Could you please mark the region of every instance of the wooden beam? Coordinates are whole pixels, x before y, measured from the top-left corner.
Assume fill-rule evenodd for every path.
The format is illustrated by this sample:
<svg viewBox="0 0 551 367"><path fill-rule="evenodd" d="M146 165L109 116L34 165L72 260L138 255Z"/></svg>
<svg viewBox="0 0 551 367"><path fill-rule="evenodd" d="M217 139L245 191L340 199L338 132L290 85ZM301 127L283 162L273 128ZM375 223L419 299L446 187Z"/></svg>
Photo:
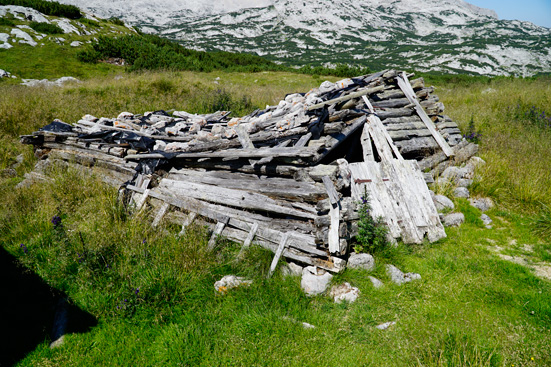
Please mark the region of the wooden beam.
<svg viewBox="0 0 551 367"><path fill-rule="evenodd" d="M207 246L208 250L213 250L215 246L218 237L219 237L226 226L229 220L229 216L225 221L219 221L216 225L215 229L209 241Z"/></svg>
<svg viewBox="0 0 551 367"><path fill-rule="evenodd" d="M180 230L179 235L180 237L184 235L188 226L191 225L196 218L197 217L197 213L193 212L189 212L189 213L182 224L181 232Z"/></svg>
<svg viewBox="0 0 551 367"><path fill-rule="evenodd" d="M436 129L434 124L423 108L420 104L416 95L405 73L403 73L396 78L396 79L400 87L408 99L415 105L415 109L417 113L421 118L442 150L448 157L453 156L454 152L442 136Z"/></svg>
<svg viewBox="0 0 551 367"><path fill-rule="evenodd" d="M331 179L327 176L323 176L322 178L323 184L324 184L329 197L330 201L332 205L338 205L338 204L340 200L339 195Z"/></svg>
<svg viewBox="0 0 551 367"><path fill-rule="evenodd" d="M388 144L392 150L394 154L399 160L404 160L400 153L398 149L394 144L392 139L379 118L379 117L374 114L375 112L373 107L367 97L363 96L364 101L373 115L370 116L369 119L374 126L375 131L382 133Z"/></svg>
<svg viewBox="0 0 551 367"><path fill-rule="evenodd" d="M371 139L369 131L369 127L368 125L364 125L364 126L361 137L361 141L363 156L363 160L364 162L371 161L375 161Z"/></svg>
<svg viewBox="0 0 551 367"><path fill-rule="evenodd" d="M384 90L386 86L376 86L378 87L364 89L360 91L349 94L341 97L330 100L308 107L307 110L309 111L317 109L324 107L324 106L347 101L351 99L358 98L367 95L373 94Z"/></svg>
<svg viewBox="0 0 551 367"><path fill-rule="evenodd" d="M252 225L251 229L248 234L247 237L243 243L243 244L237 257L238 259L242 258L244 251L249 248L254 238L255 237L259 226L257 222L256 222Z"/></svg>
<svg viewBox="0 0 551 367"><path fill-rule="evenodd" d="M286 233L283 236L275 253L275 255L272 261L268 275L268 278L270 278L275 270L283 252L286 246L289 235L290 234Z"/></svg>
<svg viewBox="0 0 551 367"><path fill-rule="evenodd" d="M165 202L163 202L163 204L159 210L152 223L152 227L157 227L160 223L161 222L170 206L170 204Z"/></svg>

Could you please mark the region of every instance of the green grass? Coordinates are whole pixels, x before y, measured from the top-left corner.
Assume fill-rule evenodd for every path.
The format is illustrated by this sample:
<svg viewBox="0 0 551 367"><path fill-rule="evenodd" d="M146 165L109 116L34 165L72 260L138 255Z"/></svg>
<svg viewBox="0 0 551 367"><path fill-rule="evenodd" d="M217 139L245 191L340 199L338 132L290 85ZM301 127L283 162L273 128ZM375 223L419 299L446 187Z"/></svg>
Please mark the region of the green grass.
<svg viewBox="0 0 551 367"><path fill-rule="evenodd" d="M98 325L86 334L69 334L63 347L50 350L47 339L21 361L19 366L152 365L227 366L551 366L551 282L536 277L529 268L500 259L496 253L526 257L531 264L551 260L549 237L533 230L535 218L548 218L538 202L548 203L546 174L548 167L547 133L539 126L508 118L506 107L520 99L543 110L550 90L544 80L503 80L489 83L496 91L494 97L487 96L488 83L452 84L440 85L436 92L446 104L447 112L465 128L472 117L483 133L481 155L488 161L471 189L476 194L491 196L499 205L487 213L494 221L494 229L486 229L479 220L480 212L461 199L455 201L456 208L464 213L467 221L462 227L447 230L448 238L433 244L401 247L377 257L377 268L372 272L349 270L335 277L335 283L347 281L363 292L356 303L337 305L325 296L309 298L300 291L300 279L282 278L278 272L269 280L265 276L273 255L254 246L240 263L234 261L240 245L224 241L212 252L207 251L208 234L199 226L187 232L183 239L176 236L180 229L167 223L153 230L146 215L130 216L117 202L117 190L104 186L98 178L61 167L51 169L52 181L18 190L13 189L35 162L30 147L17 144L18 135L29 133L57 118L73 123L86 113L110 118L125 110L136 113L159 109L173 109L202 112L217 103L230 103L238 114L278 101L288 93L306 91L321 81L314 77L288 73L232 73L152 72L127 74L115 81L112 74L86 80L81 84L49 89L0 84L0 170L13 165L18 154L24 154L24 163L17 168L17 178L0 178L0 244L53 287L65 291L74 304L98 318ZM230 273L254 279L252 286L216 296L213 282ZM400 286L391 285L383 269L386 262L422 275L422 280ZM374 290L367 276L372 274L386 282L384 288ZM390 320L398 324L383 332L374 327ZM64 226L55 228L50 219L60 215ZM303 329L302 321L317 326L313 330ZM531 184L525 177L543 177ZM524 245L531 245L533 252L523 251Z"/></svg>

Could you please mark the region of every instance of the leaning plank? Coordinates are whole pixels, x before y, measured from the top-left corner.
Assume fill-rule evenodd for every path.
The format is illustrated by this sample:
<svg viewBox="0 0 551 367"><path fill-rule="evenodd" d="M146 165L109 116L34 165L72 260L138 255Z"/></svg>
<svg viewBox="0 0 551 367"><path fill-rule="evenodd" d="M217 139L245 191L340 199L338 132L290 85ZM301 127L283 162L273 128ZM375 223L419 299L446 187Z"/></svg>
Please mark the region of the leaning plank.
<svg viewBox="0 0 551 367"><path fill-rule="evenodd" d="M308 107L307 110L309 111L321 108L325 106L337 103L345 102L352 99L361 97L365 95L368 95L383 91L386 88L383 86L376 86L378 87L364 89L360 91L356 92L337 98L330 100Z"/></svg>
<svg viewBox="0 0 551 367"><path fill-rule="evenodd" d="M388 144L392 150L394 154L399 160L403 160L403 159L398 149L393 142L393 141L386 129L384 127L379 117L374 114L374 109L366 96L363 96L364 101L372 114L370 117L371 124L373 125L375 132L382 133Z"/></svg>
<svg viewBox="0 0 551 367"><path fill-rule="evenodd" d="M339 221L340 217L340 211L339 204L335 204L330 206L330 214L331 222L329 230L328 238L329 252L333 254L336 253L340 253Z"/></svg>
<svg viewBox="0 0 551 367"><path fill-rule="evenodd" d="M225 221L221 221L216 224L216 226L208 243L207 249L209 250L213 250L215 246L217 238L219 237L226 226L229 220L229 216Z"/></svg>
<svg viewBox="0 0 551 367"><path fill-rule="evenodd" d="M417 97L414 92L412 87L409 82L404 72L396 78L396 79L400 87L406 96L415 106L417 113L421 118L442 150L448 157L453 155L453 151L441 135L436 129L434 124L418 101Z"/></svg>
<svg viewBox="0 0 551 367"><path fill-rule="evenodd" d="M294 146L296 148L302 147L306 146L306 145L311 138L312 137L312 133L310 132L307 134L302 136L297 142Z"/></svg>
<svg viewBox="0 0 551 367"><path fill-rule="evenodd" d="M286 246L289 237L289 233L285 233L282 238L276 251L269 270L268 277L268 278L272 276L273 272L274 272Z"/></svg>
<svg viewBox="0 0 551 367"><path fill-rule="evenodd" d="M164 202L159 210L152 223L152 227L157 227L160 223L161 221L164 217L166 213L170 206L170 204L165 202Z"/></svg>
<svg viewBox="0 0 551 367"><path fill-rule="evenodd" d="M322 178L323 184L324 184L328 194L330 201L333 205L338 205L340 198L339 200L339 195L333 183L329 177L327 176L323 176Z"/></svg>
<svg viewBox="0 0 551 367"><path fill-rule="evenodd" d="M236 130L238 137L239 140L241 144L244 149L255 149L255 147L249 135L246 130L242 125L238 125L235 130Z"/></svg>
<svg viewBox="0 0 551 367"><path fill-rule="evenodd" d="M247 237L243 243L243 244L238 255L238 259L242 257L245 250L249 248L254 238L255 237L259 226L257 222L255 222L252 227L247 236Z"/></svg>
<svg viewBox="0 0 551 367"><path fill-rule="evenodd" d="M367 162L368 161L375 161L371 140L371 138L369 132L369 127L368 125L364 125L363 132L362 130L361 142L363 154L363 161Z"/></svg>
<svg viewBox="0 0 551 367"><path fill-rule="evenodd" d="M183 236L185 233L188 226L196 219L197 215L195 212L190 212L186 217L182 224L182 226L179 236Z"/></svg>

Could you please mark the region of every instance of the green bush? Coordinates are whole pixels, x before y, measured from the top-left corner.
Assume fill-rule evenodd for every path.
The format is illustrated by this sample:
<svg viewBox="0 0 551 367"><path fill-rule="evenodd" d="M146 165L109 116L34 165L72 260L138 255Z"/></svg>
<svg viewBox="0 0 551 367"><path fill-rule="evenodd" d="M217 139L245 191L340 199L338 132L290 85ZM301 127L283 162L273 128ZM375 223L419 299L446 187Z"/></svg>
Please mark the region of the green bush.
<svg viewBox="0 0 551 367"><path fill-rule="evenodd" d="M123 26L125 26L125 24L121 19L114 17L112 17L108 19L108 21L116 25Z"/></svg>
<svg viewBox="0 0 551 367"><path fill-rule="evenodd" d="M81 23L89 26L97 28L100 27L100 23L96 21L87 18L83 18L79 20Z"/></svg>
<svg viewBox="0 0 551 367"><path fill-rule="evenodd" d="M0 26L7 26L14 27L15 25L15 23L9 19L2 17L0 19Z"/></svg>
<svg viewBox="0 0 551 367"><path fill-rule="evenodd" d="M41 33L50 34L63 34L64 32L60 27L54 24L50 24L42 22L32 22L28 25L37 32Z"/></svg>
<svg viewBox="0 0 551 367"><path fill-rule="evenodd" d="M64 17L72 19L80 19L82 16L78 7L70 5L61 4L55 1L35 0L0 0L0 5L14 5L27 7L32 8L44 14L48 15Z"/></svg>
<svg viewBox="0 0 551 367"><path fill-rule="evenodd" d="M359 210L358 233L356 237L357 242L353 249L357 253L367 252L372 254L382 252L388 247L389 243L387 237L388 233L388 229L385 224L382 217L373 218L370 212L371 210L370 199L366 189L359 203Z"/></svg>

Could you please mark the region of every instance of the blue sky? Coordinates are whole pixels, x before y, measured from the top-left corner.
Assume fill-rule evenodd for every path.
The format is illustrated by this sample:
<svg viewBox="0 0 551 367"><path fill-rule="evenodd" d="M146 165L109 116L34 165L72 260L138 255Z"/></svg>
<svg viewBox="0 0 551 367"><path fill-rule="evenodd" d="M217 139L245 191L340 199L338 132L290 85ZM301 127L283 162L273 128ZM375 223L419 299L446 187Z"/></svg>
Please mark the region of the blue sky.
<svg viewBox="0 0 551 367"><path fill-rule="evenodd" d="M513 19L529 21L537 25L543 26L551 28L551 0L468 0L464 0L467 2L480 7L491 9L496 11L500 19Z"/></svg>

